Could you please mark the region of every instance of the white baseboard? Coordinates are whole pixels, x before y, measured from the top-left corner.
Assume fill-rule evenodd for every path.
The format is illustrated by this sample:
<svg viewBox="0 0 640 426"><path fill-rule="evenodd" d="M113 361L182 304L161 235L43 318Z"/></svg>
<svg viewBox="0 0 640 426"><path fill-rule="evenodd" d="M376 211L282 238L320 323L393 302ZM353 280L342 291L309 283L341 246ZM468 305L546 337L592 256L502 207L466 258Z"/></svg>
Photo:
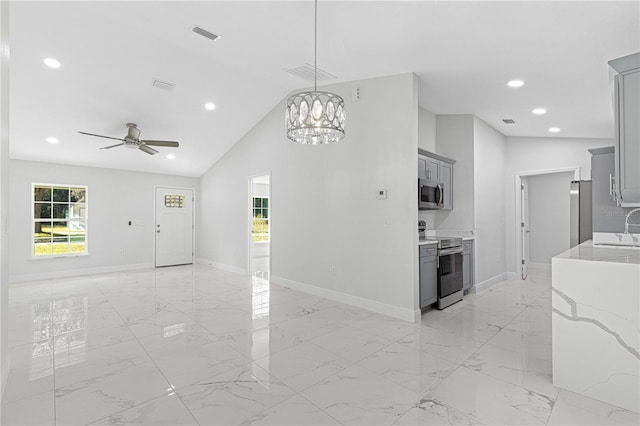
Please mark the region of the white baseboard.
<svg viewBox="0 0 640 426"><path fill-rule="evenodd" d="M381 314L409 322L417 322L421 319L421 314L420 310L414 310L403 308L356 296L312 285L299 282L281 277L271 276L271 283L287 287L307 293L322 297L327 299L361 308Z"/></svg>
<svg viewBox="0 0 640 426"><path fill-rule="evenodd" d="M6 358L2 364L0 372L0 402L4 394L5 388L9 377L11 360L10 355L7 350Z"/></svg>
<svg viewBox="0 0 640 426"><path fill-rule="evenodd" d="M542 263L530 262L528 264L529 269L536 270L551 270L551 264Z"/></svg>
<svg viewBox="0 0 640 426"><path fill-rule="evenodd" d="M195 259L195 263L207 265L218 269L243 275L246 275L247 273L246 269L230 265L225 264L207 259L197 258Z"/></svg>
<svg viewBox="0 0 640 426"><path fill-rule="evenodd" d="M492 286L508 279L508 273L504 272L486 280L479 283L474 286L475 292L481 291L491 287Z"/></svg>
<svg viewBox="0 0 640 426"><path fill-rule="evenodd" d="M13 275L9 276L9 283L17 283L40 280L62 278L86 275L91 275L107 273L120 272L145 269L150 269L154 268L153 263L140 263L138 264L133 264L109 266L101 267L78 269L58 271L44 272L38 273Z"/></svg>

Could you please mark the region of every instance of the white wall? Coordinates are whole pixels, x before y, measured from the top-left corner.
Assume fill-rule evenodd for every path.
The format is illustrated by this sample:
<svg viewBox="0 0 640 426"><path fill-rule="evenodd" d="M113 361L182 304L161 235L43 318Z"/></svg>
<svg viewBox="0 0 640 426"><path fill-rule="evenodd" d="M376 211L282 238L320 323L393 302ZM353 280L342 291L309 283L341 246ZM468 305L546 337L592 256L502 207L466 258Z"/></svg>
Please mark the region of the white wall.
<svg viewBox="0 0 640 426"><path fill-rule="evenodd" d="M474 136L474 115L437 115L437 136L436 153L456 160L453 169L453 211L437 211L435 217L437 230L455 230L468 231L474 229L474 148L473 144Z"/></svg>
<svg viewBox="0 0 640 426"><path fill-rule="evenodd" d="M521 249L515 227L516 219L519 215L519 205L516 201L515 175L518 173L567 168L580 167L581 179L590 179L590 160L591 156L587 149L598 147L612 146L613 141L609 139L589 139L545 138L507 137L506 147L507 148L505 177L506 187L506 226L507 238L506 243L507 267L509 272L518 272Z"/></svg>
<svg viewBox="0 0 640 426"><path fill-rule="evenodd" d="M528 183L530 212L529 217L529 255L531 264L541 264L550 266L552 257L569 249L570 229L569 223L570 219L570 183L574 177L573 172L562 172L530 176L526 178Z"/></svg>
<svg viewBox="0 0 640 426"><path fill-rule="evenodd" d="M474 158L474 221L475 237L474 248L475 278L476 286L491 279L498 279L506 273L505 232L505 181L504 174L506 155L505 137L482 120L474 116L473 122L474 142L473 152Z"/></svg>
<svg viewBox="0 0 640 426"><path fill-rule="evenodd" d="M436 115L422 108L418 108L418 147L431 152L436 152L436 134L437 122Z"/></svg>
<svg viewBox="0 0 640 426"><path fill-rule="evenodd" d="M0 253L0 398L1 400L9 372L10 364L7 340L8 340L8 296L9 270L8 266L9 252L9 242L7 226L8 221L9 193L8 189L9 185L9 97L9 1L1 1L0 6Z"/></svg>
<svg viewBox="0 0 640 426"><path fill-rule="evenodd" d="M197 188L199 179L156 174L16 160L10 160L10 235L11 257L9 265L11 282L95 272L102 272L140 267L152 267L154 260L154 195L154 185ZM42 183L88 185L88 256L42 259L32 259L31 252L32 225L31 218L31 186L33 182ZM196 192L196 207L198 202L198 196ZM132 220L132 226L127 225Z"/></svg>
<svg viewBox="0 0 640 426"><path fill-rule="evenodd" d="M412 321L417 305L417 150L418 126L417 85L413 74L400 75L340 84L324 87L344 97L347 111L346 138L339 143L326 146L301 146L286 140L284 125L285 100L279 104L202 177L199 228L208 237L197 242L197 256L207 261L237 269L247 269L247 216L247 178L271 170L272 230L271 248L273 280ZM356 103L350 102L350 92L354 87L360 87L361 99ZM376 199L376 189L387 189L387 200Z"/></svg>

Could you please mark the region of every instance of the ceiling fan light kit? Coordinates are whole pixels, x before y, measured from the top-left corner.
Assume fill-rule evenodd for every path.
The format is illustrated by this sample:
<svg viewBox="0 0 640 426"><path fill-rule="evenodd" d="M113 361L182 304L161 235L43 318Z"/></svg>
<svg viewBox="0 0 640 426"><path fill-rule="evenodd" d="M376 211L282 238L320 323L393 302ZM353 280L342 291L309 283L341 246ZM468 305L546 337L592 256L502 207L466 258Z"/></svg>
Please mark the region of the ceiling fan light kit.
<svg viewBox="0 0 640 426"><path fill-rule="evenodd" d="M113 145L102 147L99 149L109 149L121 146L124 146L131 149L138 149L150 155L153 155L160 152L150 146L172 147L179 148L179 143L175 141L145 140L140 140L139 138L141 133L136 124L132 123L127 123L126 126L128 130L126 138L118 138L79 131L78 133L86 135L122 141L121 143Z"/></svg>
<svg viewBox="0 0 640 426"><path fill-rule="evenodd" d="M317 0L315 0L314 29L314 90L296 93L288 99L285 117L285 121L288 139L300 144L306 144L317 145L334 143L343 139L345 135L344 127L346 116L343 98L336 94L317 90Z"/></svg>

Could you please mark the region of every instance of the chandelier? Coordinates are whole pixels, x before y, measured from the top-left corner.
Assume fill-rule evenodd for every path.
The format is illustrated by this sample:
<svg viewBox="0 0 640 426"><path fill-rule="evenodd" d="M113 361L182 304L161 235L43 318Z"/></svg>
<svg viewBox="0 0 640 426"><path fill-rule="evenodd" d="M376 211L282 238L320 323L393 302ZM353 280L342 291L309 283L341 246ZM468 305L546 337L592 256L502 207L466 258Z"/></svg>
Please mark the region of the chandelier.
<svg viewBox="0 0 640 426"><path fill-rule="evenodd" d="M294 94L288 99L285 117L287 133L287 138L299 144L310 144L314 145L327 144L340 141L345 135L344 126L346 118L343 99L336 94L317 90L317 0L315 0L314 43L314 90Z"/></svg>

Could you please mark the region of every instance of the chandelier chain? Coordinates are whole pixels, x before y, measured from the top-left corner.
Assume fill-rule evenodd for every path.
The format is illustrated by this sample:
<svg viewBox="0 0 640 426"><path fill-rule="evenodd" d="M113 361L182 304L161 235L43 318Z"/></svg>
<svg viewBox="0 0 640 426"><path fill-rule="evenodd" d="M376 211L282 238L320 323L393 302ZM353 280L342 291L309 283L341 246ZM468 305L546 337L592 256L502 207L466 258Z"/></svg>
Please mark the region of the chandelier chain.
<svg viewBox="0 0 640 426"><path fill-rule="evenodd" d="M317 91L317 12L318 0L315 0L314 15L314 91Z"/></svg>

